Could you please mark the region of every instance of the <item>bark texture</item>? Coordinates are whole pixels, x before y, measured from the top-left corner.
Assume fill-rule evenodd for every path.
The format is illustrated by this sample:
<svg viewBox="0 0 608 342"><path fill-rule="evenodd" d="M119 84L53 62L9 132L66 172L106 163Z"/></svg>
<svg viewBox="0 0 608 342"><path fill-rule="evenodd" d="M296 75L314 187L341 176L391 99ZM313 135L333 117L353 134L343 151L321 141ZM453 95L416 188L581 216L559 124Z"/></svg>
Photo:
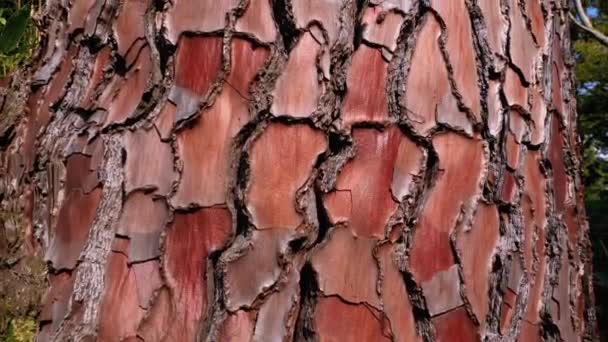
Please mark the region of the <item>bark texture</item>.
<svg viewBox="0 0 608 342"><path fill-rule="evenodd" d="M384 1L296 0L103 0L49 1L43 13L44 39L31 66L13 80L12 88L3 95L3 161L7 191L23 193L26 234L48 262L48 286L39 320L38 341L272 341L295 340L342 341L587 341L596 338L588 231L583 204L566 0L388 0Z"/></svg>

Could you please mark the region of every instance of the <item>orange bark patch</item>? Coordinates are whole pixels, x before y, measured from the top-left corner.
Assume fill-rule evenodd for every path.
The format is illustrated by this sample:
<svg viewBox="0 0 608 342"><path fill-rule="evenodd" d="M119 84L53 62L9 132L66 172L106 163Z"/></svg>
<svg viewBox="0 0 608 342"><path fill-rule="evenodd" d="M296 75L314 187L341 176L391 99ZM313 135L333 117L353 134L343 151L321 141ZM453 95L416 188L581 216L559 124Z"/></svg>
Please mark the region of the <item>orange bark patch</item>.
<svg viewBox="0 0 608 342"><path fill-rule="evenodd" d="M510 106L516 105L522 108L527 108L527 95L528 97L527 89L522 85L519 77L515 71L510 68L506 68L505 75L504 88L503 88L507 101Z"/></svg>
<svg viewBox="0 0 608 342"><path fill-rule="evenodd" d="M437 341L442 342L472 342L481 340L477 332L477 328L473 322L469 317L464 306L457 309L436 317L432 321L435 327Z"/></svg>
<svg viewBox="0 0 608 342"><path fill-rule="evenodd" d="M328 33L330 44L334 42L337 37L339 26L339 12L342 6L342 2L338 0L296 0L292 2L292 7L297 27L300 28L305 28L313 21L318 22Z"/></svg>
<svg viewBox="0 0 608 342"><path fill-rule="evenodd" d="M77 28L83 28L92 7L95 2L94 0L76 0L71 3L70 9L68 13L68 27L69 25L68 33L74 32Z"/></svg>
<svg viewBox="0 0 608 342"><path fill-rule="evenodd" d="M186 214L176 214L172 226L168 229L165 242L164 266L167 286L171 289L171 301L173 309L172 322L167 332L167 339L174 341L189 341L194 340L201 323L207 316L207 264L209 254L223 247L232 232L232 226L230 213L227 209L219 208L207 208Z"/></svg>
<svg viewBox="0 0 608 342"><path fill-rule="evenodd" d="M415 175L419 172L422 160L422 153L415 143L405 137L397 127L393 126L383 131L372 129L354 129L353 136L356 148L356 153L354 158L343 167L336 184L336 190L350 191L351 203L337 203L338 198L334 198L328 210L330 216L340 216L340 212L350 211L349 223L354 235L381 238L385 236L385 225L397 206L393 196L399 199L409 193L409 187ZM341 196L339 200L349 200L348 196ZM351 206L353 210L347 210Z"/></svg>
<svg viewBox="0 0 608 342"><path fill-rule="evenodd" d="M233 311L245 306L249 306L264 290L269 288L277 281L281 271L279 264L279 259L286 251L292 231L283 229L272 229L270 230L254 230L251 239L251 243L243 254L239 258L228 263L226 267L225 286L227 295L226 300L226 304L229 309Z"/></svg>
<svg viewBox="0 0 608 342"><path fill-rule="evenodd" d="M99 51L96 56L93 68L83 95L79 104L79 107L88 109L92 106L93 102L92 96L94 91L99 85L103 79L104 75L104 69L108 67L111 61L110 57L112 51L110 47L106 46Z"/></svg>
<svg viewBox="0 0 608 342"><path fill-rule="evenodd" d="M380 299L376 289L378 278L378 267L373 255L373 250L377 240L353 236L349 230L344 228L336 228L332 232L328 242L319 249L312 257L312 264L318 274L319 288L326 295L338 295L345 300L351 303L364 303L380 309Z"/></svg>
<svg viewBox="0 0 608 342"><path fill-rule="evenodd" d="M362 20L362 26L364 24L363 39L371 43L383 46L391 51L395 51L398 36L400 32L401 25L404 20L403 16L394 12L384 11L380 5L375 7L368 7L365 11Z"/></svg>
<svg viewBox="0 0 608 342"><path fill-rule="evenodd" d="M528 129L528 125L521 114L515 110L511 110L509 113L509 130L514 136L517 143L522 143L524 139L527 135Z"/></svg>
<svg viewBox="0 0 608 342"><path fill-rule="evenodd" d="M500 196L500 200L507 203L512 203L515 199L515 195L518 189L518 183L515 175L511 172L506 171L503 175L502 186Z"/></svg>
<svg viewBox="0 0 608 342"><path fill-rule="evenodd" d="M383 276L381 293L384 306L384 311L390 323L392 334L396 342L409 342L420 341L421 337L417 334L414 317L402 274L398 269L394 262L394 254L395 246L391 244L383 244L378 251L378 257Z"/></svg>
<svg viewBox="0 0 608 342"><path fill-rule="evenodd" d="M563 214L567 230L569 240L572 245L576 245L578 241L579 224L578 217L578 213L576 209L572 205L568 205L565 209Z"/></svg>
<svg viewBox="0 0 608 342"><path fill-rule="evenodd" d="M118 47L117 52L124 57L129 49L137 39L145 39L145 13L152 1L148 0L127 0L122 3L120 11L113 25L114 33Z"/></svg>
<svg viewBox="0 0 608 342"><path fill-rule="evenodd" d="M266 0L250 0L245 12L242 17L237 20L236 27L236 31L249 33L254 35L258 39L263 42L270 42L274 41L277 33L275 25L273 21L271 8L269 2Z"/></svg>
<svg viewBox="0 0 608 342"><path fill-rule="evenodd" d="M252 340L255 323L255 312L253 311L240 310L233 314L229 313L222 324L219 335L219 342L248 342Z"/></svg>
<svg viewBox="0 0 608 342"><path fill-rule="evenodd" d="M545 236L544 229L538 229L538 238L535 245L535 253L539 261L538 264L538 268L532 280L532 286L529 293L525 315L525 320L535 324L540 322L540 317L539 312L541 305L542 297L542 293L544 286L545 275L547 262L547 258L545 256Z"/></svg>
<svg viewBox="0 0 608 342"><path fill-rule="evenodd" d="M419 281L429 280L436 272L447 269L454 263L449 238L449 234L455 226L462 207L469 212L473 199L480 193L479 184L483 175L482 166L484 162L484 151L481 141L467 138L455 133L447 133L436 136L433 140L433 145L438 153L440 170L436 184L431 190L414 232L414 238L410 256L410 264L413 272Z"/></svg>
<svg viewBox="0 0 608 342"><path fill-rule="evenodd" d="M71 273L65 272L57 274L49 274L48 279L49 283L49 287L43 297L41 311L38 319L41 325L41 329L38 338L44 341L49 341L59 327L68 311L68 307L71 294L73 290L73 284L74 280Z"/></svg>
<svg viewBox="0 0 608 342"><path fill-rule="evenodd" d="M97 165L94 165L91 157L81 154L74 154L67 157L66 170L65 191L69 193L74 190L79 190L88 193L100 183L97 174Z"/></svg>
<svg viewBox="0 0 608 342"><path fill-rule="evenodd" d="M349 126L354 123L364 121L378 121L380 122L388 120L388 110L386 88L388 63L383 59L379 50L362 45L358 49L354 54L347 75L347 82L348 90L343 105L342 114L342 118L345 125Z"/></svg>
<svg viewBox="0 0 608 342"><path fill-rule="evenodd" d="M470 85L478 85L478 78L471 24L467 8L465 4L465 0L453 0L449 1L439 0L433 0L432 5L437 11L446 24L447 34L446 48L449 53L449 61L453 68L453 75L456 86L463 99L464 105L470 109L475 117L477 122L481 122L481 116L480 112L481 108L479 88Z"/></svg>
<svg viewBox="0 0 608 342"><path fill-rule="evenodd" d="M419 133L425 134L435 126L436 117L441 116L443 120L448 115L448 123L452 122L454 126L459 126L465 114L460 112L452 95L446 66L438 42L441 30L439 25L432 15L427 15L425 21L417 39L411 62L412 66L407 77L404 101L401 105L405 108L405 115L412 123ZM450 120L450 116L456 116L456 119Z"/></svg>
<svg viewBox="0 0 608 342"><path fill-rule="evenodd" d="M335 224L341 222L345 222L349 221L352 216L352 204L353 204L351 191L347 190L337 190L326 194L323 198L323 204L326 210L329 217L330 223Z"/></svg>
<svg viewBox="0 0 608 342"><path fill-rule="evenodd" d="M295 229L302 220L295 208L296 191L303 186L310 174L318 155L326 149L327 143L325 136L320 132L304 124L295 124L289 125L277 123L273 123L256 139L251 150L250 163L251 174L249 191L246 202L253 219L253 223L258 229L277 228L286 228Z"/></svg>
<svg viewBox="0 0 608 342"><path fill-rule="evenodd" d="M128 253L129 262L134 262L148 260L160 256L160 236L168 217L168 210L164 200L154 200L152 195L137 191L132 193L128 196L123 208L118 224L116 233L120 235L129 237L130 241Z"/></svg>
<svg viewBox="0 0 608 342"><path fill-rule="evenodd" d="M176 54L175 69L175 86L187 89L196 95L201 96L205 95L215 80L222 67L222 38L217 36L197 36L193 37L184 37L180 40ZM209 1L200 1L204 3Z"/></svg>
<svg viewBox="0 0 608 342"><path fill-rule="evenodd" d="M507 163L508 167L512 170L517 170L519 164L520 146L515 139L515 136L511 133L507 131L506 138L506 151Z"/></svg>
<svg viewBox="0 0 608 342"><path fill-rule="evenodd" d="M135 190L141 189L152 190L161 195L167 195L170 191L172 182L176 176L173 165L173 153L169 144L161 142L156 130L152 129L146 130L142 127L133 132L128 131L124 137L126 154L125 171L125 192L129 193Z"/></svg>
<svg viewBox="0 0 608 342"><path fill-rule="evenodd" d="M269 296L261 307L257 318L253 340L256 341L276 341L293 340L293 334L299 306L299 272L292 269L287 276L287 280L281 284L279 291L274 293Z"/></svg>
<svg viewBox="0 0 608 342"><path fill-rule="evenodd" d="M152 260L144 262L135 263L130 266L135 276L137 288L137 295L139 306L145 309L149 309L155 291L159 289L162 285L162 281L160 271L160 264L158 260Z"/></svg>
<svg viewBox="0 0 608 342"><path fill-rule="evenodd" d="M536 231L535 220L534 222L535 209L534 204L532 200L525 192L521 199L521 206L523 217L523 222L524 226L523 233L523 242L522 253L524 261L524 266L527 271L531 274L534 272L532 267L534 259L533 258L533 244L534 234Z"/></svg>
<svg viewBox="0 0 608 342"><path fill-rule="evenodd" d="M45 256L45 260L50 262L54 269L73 269L88 238L90 228L96 215L97 207L101 198L101 189L96 189L89 194L84 194L79 190L72 191L67 196L59 212L56 226L51 233L51 237L50 244Z"/></svg>
<svg viewBox="0 0 608 342"><path fill-rule="evenodd" d="M408 195L410 195L410 189L417 177L421 176L423 164L426 161L421 148L415 143L408 138L402 135L399 145L395 162L391 186L391 190L394 197L401 201Z"/></svg>
<svg viewBox="0 0 608 342"><path fill-rule="evenodd" d="M436 316L449 311L462 305L463 301L460 294L460 283L457 265L452 265L451 267L444 271L437 272L431 280L421 283L426 299L429 312L431 316Z"/></svg>
<svg viewBox="0 0 608 342"><path fill-rule="evenodd" d="M174 124L176 116L176 105L168 101L166 101L162 106L162 108L155 122L155 126L159 133L161 140L166 140L170 139Z"/></svg>
<svg viewBox="0 0 608 342"><path fill-rule="evenodd" d="M540 336L541 334L539 326L535 325L525 321L522 321L518 342L541 342Z"/></svg>
<svg viewBox="0 0 608 342"><path fill-rule="evenodd" d="M231 163L230 155L233 139L249 119L248 102L249 87L256 74L262 66L268 54L268 50L261 48L253 48L252 44L242 39L232 39L232 69L221 92L210 109L202 111L198 120L192 127L180 131L177 136L177 144L178 154L183 163L182 177L176 193L172 199L173 205L179 208L194 206L210 206L226 203L227 181Z"/></svg>
<svg viewBox="0 0 608 342"><path fill-rule="evenodd" d="M562 84L560 68L558 67L557 63L552 63L551 94L551 102L552 108L556 109L561 115L564 115L564 107L562 91Z"/></svg>
<svg viewBox="0 0 608 342"><path fill-rule="evenodd" d="M210 206L226 203L227 177L230 171L230 157L231 141L247 121L249 116L245 101L231 89L226 89L216 100L212 108L204 112L192 128L185 129L178 134L177 138L178 154L183 162L183 169L181 179L177 191L172 199L173 205L179 208L185 208L191 206Z"/></svg>
<svg viewBox="0 0 608 342"><path fill-rule="evenodd" d="M502 13L501 12L501 7L500 0L484 0L484 1L477 2L481 9L487 29L488 40L490 47L494 53L501 55L505 55L504 49L504 45L506 41L507 22Z"/></svg>
<svg viewBox="0 0 608 342"><path fill-rule="evenodd" d="M342 341L390 341L390 339L384 332L384 327L378 312L364 305L356 305L348 304L335 297L321 297L317 304L315 314L315 326L319 342Z"/></svg>
<svg viewBox="0 0 608 342"><path fill-rule="evenodd" d="M127 265L127 257L121 253L111 252L106 265L104 294L100 307L100 311L98 331L98 338L101 340L109 340L116 339L121 340L128 337L135 337L139 323L144 318L145 310L139 306L137 286L136 278L132 268Z"/></svg>
<svg viewBox="0 0 608 342"><path fill-rule="evenodd" d="M535 60L539 50L534 43L531 32L527 29L525 19L519 6L509 6L509 13L511 25L511 30L510 34L514 39L510 39L510 44L511 60L521 71L526 81L531 83L535 81L532 69L536 62Z"/></svg>
<svg viewBox="0 0 608 342"><path fill-rule="evenodd" d="M289 53L289 58L284 69L276 82L275 89L272 94L273 98L273 103L271 109L272 113L277 116L286 115L294 117L305 117L310 116L317 106L317 100L322 91L318 79L316 63L317 57L321 50L319 44L310 33L304 33L293 50Z"/></svg>
<svg viewBox="0 0 608 342"><path fill-rule="evenodd" d="M172 317L173 310L171 305L170 294L169 290L164 286L159 292L155 300L153 305L148 312L145 319L144 319L139 327L137 335L145 341L163 341L167 336L169 328L174 322L175 317Z"/></svg>
<svg viewBox="0 0 608 342"><path fill-rule="evenodd" d="M482 331L489 306L489 276L495 248L498 240L499 232L499 219L497 207L493 206L482 204L477 209L471 230L467 231L459 230L456 239L464 275L464 280L466 291L466 295L479 322L482 322Z"/></svg>
<svg viewBox="0 0 608 342"><path fill-rule="evenodd" d="M226 16L227 12L237 5L239 1L235 0L218 1L214 0L176 0L166 13L164 25L167 29L168 39L175 44L180 36L184 32L192 32L199 33L216 31L222 29L226 26ZM205 54L205 49L200 51Z"/></svg>
<svg viewBox="0 0 608 342"><path fill-rule="evenodd" d="M263 66L268 56L269 52L267 48L260 47L253 44L248 40L237 38L233 38L231 42L231 70L226 80L230 87L239 93L243 98L249 98L249 88L257 74Z"/></svg>
<svg viewBox="0 0 608 342"><path fill-rule="evenodd" d="M506 292L503 299L500 316L500 330L503 335L506 335L509 329L511 324L511 320L513 315L517 298L517 294L510 289L506 289Z"/></svg>
<svg viewBox="0 0 608 342"><path fill-rule="evenodd" d="M542 48L545 44L545 24L541 6L541 2L533 0L525 0L526 12L531 22L531 28L537 43Z"/></svg>
<svg viewBox="0 0 608 342"><path fill-rule="evenodd" d="M108 111L105 125L125 123L124 122L133 115L146 89L148 81L152 71L152 65L150 48L145 45L142 49L133 65L124 78L116 76L108 86L100 98L100 105Z"/></svg>
<svg viewBox="0 0 608 342"><path fill-rule="evenodd" d="M547 115L547 111L545 103L542 95L536 86L531 88L531 101L532 105L530 111L532 120L534 124L531 134L531 143L537 145L545 141L545 120Z"/></svg>

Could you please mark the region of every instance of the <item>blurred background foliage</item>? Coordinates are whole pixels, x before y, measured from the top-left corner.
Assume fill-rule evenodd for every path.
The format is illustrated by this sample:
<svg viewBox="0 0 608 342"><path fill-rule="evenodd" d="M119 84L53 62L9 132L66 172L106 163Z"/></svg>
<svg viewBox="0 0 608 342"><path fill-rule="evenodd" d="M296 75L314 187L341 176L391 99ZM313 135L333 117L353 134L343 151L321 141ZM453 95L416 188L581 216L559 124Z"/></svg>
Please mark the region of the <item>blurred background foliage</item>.
<svg viewBox="0 0 608 342"><path fill-rule="evenodd" d="M608 295L608 100L608 48L572 24L573 47L576 60L577 92L577 107L579 115L579 133L582 139L583 171L587 212L591 229L591 239L594 255L594 282L597 305L598 321L603 341L608 339ZM37 311L35 304L39 301L44 281L40 276L44 273L42 264L25 257L20 271L14 269L9 273L15 277L4 277L0 284L0 340L13 342L29 341L33 340L36 328L35 318ZM41 0L0 0L0 79L8 75L17 68L26 64L39 40L39 35L31 15L41 6ZM608 0L588 0L583 3L588 15L598 31L608 35ZM7 233L5 222L1 222L0 233L0 273L4 273L3 268L8 267L6 255L2 255L2 235ZM31 292L24 287L38 288Z"/></svg>
<svg viewBox="0 0 608 342"><path fill-rule="evenodd" d="M579 132L582 141L583 167L583 174L585 185L585 199L590 228L590 235L594 256L594 282L595 288L598 325L601 331L602 341L608 341L608 272L608 48L579 28L572 25L572 34L574 53L576 59L577 95L577 108L579 116ZM588 17L592 20L595 29L608 35L608 0L588 0L584 2Z"/></svg>
<svg viewBox="0 0 608 342"><path fill-rule="evenodd" d="M32 19L32 14L36 9L40 7L40 2L16 0L0 0L0 78L7 75L13 70L27 62L33 49L37 43L39 35Z"/></svg>

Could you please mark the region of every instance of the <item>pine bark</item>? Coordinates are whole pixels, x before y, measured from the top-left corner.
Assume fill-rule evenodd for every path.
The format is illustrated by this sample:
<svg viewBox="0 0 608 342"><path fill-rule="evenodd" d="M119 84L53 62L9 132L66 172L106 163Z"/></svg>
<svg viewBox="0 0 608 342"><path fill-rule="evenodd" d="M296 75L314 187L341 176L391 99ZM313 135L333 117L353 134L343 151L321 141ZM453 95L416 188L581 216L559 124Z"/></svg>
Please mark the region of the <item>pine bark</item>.
<svg viewBox="0 0 608 342"><path fill-rule="evenodd" d="M4 193L22 193L26 236L48 265L48 286L39 317L38 341L272 341L295 340L342 341L585 341L597 339L591 273L591 255L582 193L567 2L551 0L443 0L421 1L279 0L69 1L48 0L42 14L43 39L31 65L13 78L11 90L2 95Z"/></svg>

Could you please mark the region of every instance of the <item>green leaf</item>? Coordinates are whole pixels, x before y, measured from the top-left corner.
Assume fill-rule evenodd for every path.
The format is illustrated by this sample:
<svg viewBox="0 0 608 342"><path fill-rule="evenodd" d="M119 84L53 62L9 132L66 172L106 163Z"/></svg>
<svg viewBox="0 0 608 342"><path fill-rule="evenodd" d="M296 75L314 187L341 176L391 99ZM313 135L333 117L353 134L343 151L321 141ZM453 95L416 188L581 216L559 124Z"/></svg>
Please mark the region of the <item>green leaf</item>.
<svg viewBox="0 0 608 342"><path fill-rule="evenodd" d="M0 33L0 52L6 54L12 52L18 45L23 36L26 31L27 25L30 19L29 11L29 7L24 7L17 12L8 20L6 25Z"/></svg>

